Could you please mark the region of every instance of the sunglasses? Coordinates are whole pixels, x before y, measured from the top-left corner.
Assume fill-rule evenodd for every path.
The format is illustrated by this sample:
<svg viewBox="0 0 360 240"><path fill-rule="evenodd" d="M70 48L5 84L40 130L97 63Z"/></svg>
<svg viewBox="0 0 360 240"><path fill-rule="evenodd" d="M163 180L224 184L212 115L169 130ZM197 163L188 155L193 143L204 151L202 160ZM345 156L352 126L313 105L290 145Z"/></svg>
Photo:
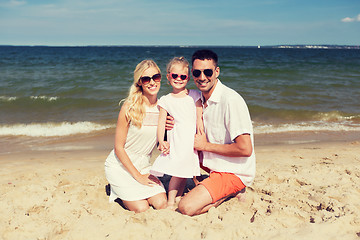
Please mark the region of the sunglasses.
<svg viewBox="0 0 360 240"><path fill-rule="evenodd" d="M185 80L188 79L188 75L181 75L173 73L170 73L170 77L171 75L172 79L176 80L174 79L177 79L179 76L181 80Z"/></svg>
<svg viewBox="0 0 360 240"><path fill-rule="evenodd" d="M211 77L213 74L213 70L211 69L207 69L201 70L195 69L197 70L193 70L192 73L194 77L198 77L201 75L202 71L206 77Z"/></svg>
<svg viewBox="0 0 360 240"><path fill-rule="evenodd" d="M144 76L140 78L140 80L142 83L142 84L146 85L150 83L151 82L151 78L154 82L161 82L161 74L159 73L152 76L153 77L148 76Z"/></svg>

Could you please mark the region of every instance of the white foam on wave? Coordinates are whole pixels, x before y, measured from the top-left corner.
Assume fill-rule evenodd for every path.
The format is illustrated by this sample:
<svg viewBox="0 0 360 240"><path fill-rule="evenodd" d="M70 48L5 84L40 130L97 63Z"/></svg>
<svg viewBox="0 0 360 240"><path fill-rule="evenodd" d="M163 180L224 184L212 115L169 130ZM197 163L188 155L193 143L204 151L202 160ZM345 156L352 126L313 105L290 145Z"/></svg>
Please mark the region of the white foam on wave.
<svg viewBox="0 0 360 240"><path fill-rule="evenodd" d="M261 125L254 124L254 133L256 134L269 133L279 133L289 132L312 131L360 131L360 125L356 124L350 124L330 123L318 122L314 122L310 123L308 122L306 123L299 123L289 124L273 125L269 124Z"/></svg>
<svg viewBox="0 0 360 240"><path fill-rule="evenodd" d="M115 128L115 125L107 124L101 124L85 121L87 122L79 122L73 123L69 122L55 123L40 123L22 124L4 125L0 125L0 136L19 136L42 137L48 137L65 136L77 134L82 134L104 130L110 128ZM317 122L309 123L310 122L304 123L282 124L277 125L267 124L259 124L254 122L254 134L275 133L295 132L306 131L360 131L360 124L346 124Z"/></svg>
<svg viewBox="0 0 360 240"><path fill-rule="evenodd" d="M90 132L103 130L114 127L114 125L104 125L96 123L90 122L78 122L74 123L66 122L60 123L42 123L22 124L4 125L0 125L0 136L21 136L42 137L46 137L65 136L69 135L78 134L90 133Z"/></svg>
<svg viewBox="0 0 360 240"><path fill-rule="evenodd" d="M7 102L14 101L18 98L16 97L12 97L4 96L0 96L0 100L3 101Z"/></svg>
<svg viewBox="0 0 360 240"><path fill-rule="evenodd" d="M354 115L344 116L341 112L337 111L332 111L330 112L318 113L316 117L322 121L347 121L360 118L360 115Z"/></svg>
<svg viewBox="0 0 360 240"><path fill-rule="evenodd" d="M40 95L42 96L30 96L29 98L33 100L39 100L48 101L50 102L55 101L59 99L59 97L53 96L46 96ZM11 96L0 96L0 101L9 102L14 101L18 99L19 99L19 97Z"/></svg>
<svg viewBox="0 0 360 240"><path fill-rule="evenodd" d="M40 99L41 100L48 101L52 102L50 101L55 101L59 98L57 97L41 96L30 96L31 99L36 100Z"/></svg>

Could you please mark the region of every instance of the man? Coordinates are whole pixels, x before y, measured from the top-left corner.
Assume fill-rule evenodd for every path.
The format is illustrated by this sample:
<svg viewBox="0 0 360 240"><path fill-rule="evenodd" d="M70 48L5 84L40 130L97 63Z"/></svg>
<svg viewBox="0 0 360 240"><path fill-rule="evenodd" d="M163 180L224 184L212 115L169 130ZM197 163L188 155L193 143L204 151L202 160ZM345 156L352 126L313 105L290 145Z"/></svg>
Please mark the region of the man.
<svg viewBox="0 0 360 240"><path fill-rule="evenodd" d="M210 175L182 198L178 208L181 213L192 216L207 212L212 207L216 207L229 197L235 196L246 189L244 188L252 184L255 174L255 159L252 124L246 103L238 93L222 84L218 78L220 71L217 54L210 50L199 50L194 53L192 57L192 72L195 84L202 93L204 132L197 133L195 137L194 148L199 151L203 151L203 165L210 170Z"/></svg>

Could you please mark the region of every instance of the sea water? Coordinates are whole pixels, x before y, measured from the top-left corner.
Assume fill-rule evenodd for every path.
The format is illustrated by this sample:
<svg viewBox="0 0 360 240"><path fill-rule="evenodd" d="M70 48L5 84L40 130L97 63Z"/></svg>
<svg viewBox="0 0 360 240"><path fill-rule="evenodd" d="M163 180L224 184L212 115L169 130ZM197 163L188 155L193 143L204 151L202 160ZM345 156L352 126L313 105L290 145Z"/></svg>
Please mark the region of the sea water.
<svg viewBox="0 0 360 240"><path fill-rule="evenodd" d="M166 79L166 64L173 56L184 56L190 61L193 52L204 47L157 47L153 46L135 47L122 46L116 47L90 47L0 46L0 136L63 136L101 131L115 126L119 110L119 101L127 96L129 88L133 81L133 72L136 65L143 59L154 59L161 69L163 77L159 97L171 91ZM215 51L219 55L220 79L224 84L237 91L246 100L253 121L255 134L300 131L360 131L360 50L337 47L328 49L291 48L271 47L264 48L250 47L206 47ZM193 89L197 89L191 78L188 86Z"/></svg>

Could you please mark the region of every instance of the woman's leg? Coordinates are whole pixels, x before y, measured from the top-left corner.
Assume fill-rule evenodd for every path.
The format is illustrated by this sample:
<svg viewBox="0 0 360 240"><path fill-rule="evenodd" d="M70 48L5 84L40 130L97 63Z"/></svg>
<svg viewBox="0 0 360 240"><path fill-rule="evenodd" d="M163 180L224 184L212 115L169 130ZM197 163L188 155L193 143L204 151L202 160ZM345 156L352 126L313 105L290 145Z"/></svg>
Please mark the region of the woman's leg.
<svg viewBox="0 0 360 240"><path fill-rule="evenodd" d="M128 201L122 200L122 201L124 205L128 210L133 211L137 213L143 212L149 209L150 205L154 207L156 209L163 209L167 207L167 202L166 193L160 193L156 195L147 199L134 201Z"/></svg>
<svg viewBox="0 0 360 240"><path fill-rule="evenodd" d="M144 200L130 201L128 201L122 200L123 203L128 210L133 211L136 213L138 213L143 212L149 209L149 203L145 198Z"/></svg>

